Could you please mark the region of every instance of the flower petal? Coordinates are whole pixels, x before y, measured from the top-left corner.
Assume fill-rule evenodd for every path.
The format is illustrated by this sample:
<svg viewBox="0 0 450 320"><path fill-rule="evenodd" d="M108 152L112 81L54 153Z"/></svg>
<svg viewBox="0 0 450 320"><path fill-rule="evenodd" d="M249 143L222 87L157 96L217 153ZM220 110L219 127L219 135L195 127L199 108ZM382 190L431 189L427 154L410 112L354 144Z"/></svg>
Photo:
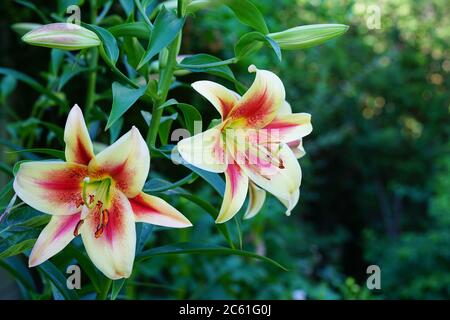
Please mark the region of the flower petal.
<svg viewBox="0 0 450 320"><path fill-rule="evenodd" d="M298 159L302 157L306 154L306 152L303 146L302 139L300 139L288 143L288 145L294 153L294 154L296 157Z"/></svg>
<svg viewBox="0 0 450 320"><path fill-rule="evenodd" d="M280 149L277 155L278 159L278 163L268 165L265 163L251 162L241 166L244 172L249 176L250 180L257 184L257 185L279 198L290 202L292 198L299 188L301 183L301 171L300 166L295 156L291 150L286 144L282 144Z"/></svg>
<svg viewBox="0 0 450 320"><path fill-rule="evenodd" d="M124 193L129 198L136 196L142 189L148 174L150 165L150 156L148 147L137 128L133 126L133 128L113 144L102 151L89 163L89 173L90 177L99 178L109 176L114 180L116 187Z"/></svg>
<svg viewBox="0 0 450 320"><path fill-rule="evenodd" d="M80 220L81 215L81 211L74 214L65 216L52 216L51 220L41 232L33 248L29 258L29 267L34 267L44 262L62 250L71 242L74 237L74 232Z"/></svg>
<svg viewBox="0 0 450 320"><path fill-rule="evenodd" d="M282 115L278 115L274 120L264 127L264 129L267 129L272 137L276 137L282 142L288 143L293 141L298 140L312 132L311 115L307 113L294 113L296 114Z"/></svg>
<svg viewBox="0 0 450 320"><path fill-rule="evenodd" d="M143 222L161 226L176 228L183 228L192 226L191 222L186 217L164 200L158 197L146 194L142 192L139 195L129 200L134 213L136 222Z"/></svg>
<svg viewBox="0 0 450 320"><path fill-rule="evenodd" d="M218 110L222 117L222 120L226 118L231 110L235 105L240 97L238 94L231 90L230 90L223 86L214 82L208 81L197 81L192 84L193 88L210 102L212 103L214 107Z"/></svg>
<svg viewBox="0 0 450 320"><path fill-rule="evenodd" d="M183 159L187 162L197 167L208 171L220 173L225 171L227 166L225 157L224 144L221 135L220 125L209 129L204 132L182 140L177 145L178 151Z"/></svg>
<svg viewBox="0 0 450 320"><path fill-rule="evenodd" d="M87 175L87 166L74 163L69 163L58 161L50 161L46 162L26 162L21 164L19 170L16 175L13 186L15 191L22 200L29 205L37 210L50 214L59 215L70 215L78 211L82 201L82 188L83 180Z"/></svg>
<svg viewBox="0 0 450 320"><path fill-rule="evenodd" d="M131 274L135 255L136 239L135 221L131 206L125 195L120 190L114 190L108 210L108 221L100 236L96 237L96 233L99 227L101 219L101 215L99 210L95 210L90 212L85 219L81 235L87 253L94 264L101 271L109 278L114 280L122 278L128 278Z"/></svg>
<svg viewBox="0 0 450 320"><path fill-rule="evenodd" d="M221 209L215 223L223 223L229 220L236 215L236 214L242 206L245 200L248 188L248 178L237 164L228 164L227 170L225 172L226 181L226 185L225 192Z"/></svg>
<svg viewBox="0 0 450 320"><path fill-rule="evenodd" d="M64 140L66 144L65 153L66 161L87 165L94 156L93 147L83 116L81 109L76 104L71 110L68 116L64 133Z"/></svg>
<svg viewBox="0 0 450 320"><path fill-rule="evenodd" d="M292 108L290 104L286 101L284 101L278 112L278 115L287 115L292 114Z"/></svg>
<svg viewBox="0 0 450 320"><path fill-rule="evenodd" d="M262 128L274 119L285 100L285 90L282 82L274 73L264 70L258 70L253 64L249 68L249 72L256 72L256 76L255 80L250 88L230 112L228 118L231 119L233 127L241 127Z"/></svg>
<svg viewBox="0 0 450 320"><path fill-rule="evenodd" d="M265 201L266 196L266 192L262 189L257 186L252 182L250 180L249 185L249 201L248 205L247 210L244 216L244 219L249 219L255 216L259 212L263 205Z"/></svg>
<svg viewBox="0 0 450 320"><path fill-rule="evenodd" d="M278 199L286 208L285 214L288 216L292 215L291 214L291 211L297 204L299 200L300 192L298 189L295 192L291 193L290 198L288 199L278 198Z"/></svg>

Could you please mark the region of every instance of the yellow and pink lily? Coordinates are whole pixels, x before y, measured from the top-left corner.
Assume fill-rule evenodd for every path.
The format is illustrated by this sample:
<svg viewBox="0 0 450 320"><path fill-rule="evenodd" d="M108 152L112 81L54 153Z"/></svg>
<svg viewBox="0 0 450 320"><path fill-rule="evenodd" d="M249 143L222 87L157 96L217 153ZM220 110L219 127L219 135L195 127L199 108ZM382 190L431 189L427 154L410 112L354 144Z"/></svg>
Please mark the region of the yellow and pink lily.
<svg viewBox="0 0 450 320"><path fill-rule="evenodd" d="M189 220L163 199L141 192L149 172L150 160L149 150L138 129L134 127L114 143L96 155L80 108L76 104L69 113L64 133L66 162L54 161L26 162L21 165L14 182L14 190L23 201L35 209L52 215L51 219L39 236L30 255L29 262L30 267L39 265L59 252L80 234L87 253L98 269L111 279L127 278L131 274L135 255L136 239L135 222L142 222L156 225L179 228L192 226Z"/></svg>
<svg viewBox="0 0 450 320"><path fill-rule="evenodd" d="M250 218L257 214L264 202L266 194L265 190L277 197L286 207L287 216L298 202L302 174L297 158L304 155L302 138L312 132L311 115L306 113L293 113L289 105L285 100L285 90L280 78L268 70L259 70L252 64L248 71L256 74L253 84L242 97L235 92L219 84L209 81L199 81L192 84L193 88L208 100L221 114L221 123L214 127L192 137L180 141L177 146L179 153L186 162L205 170L218 173L225 173L226 186L222 205L215 223L223 223L232 218L244 204L248 192L249 202L244 218Z"/></svg>

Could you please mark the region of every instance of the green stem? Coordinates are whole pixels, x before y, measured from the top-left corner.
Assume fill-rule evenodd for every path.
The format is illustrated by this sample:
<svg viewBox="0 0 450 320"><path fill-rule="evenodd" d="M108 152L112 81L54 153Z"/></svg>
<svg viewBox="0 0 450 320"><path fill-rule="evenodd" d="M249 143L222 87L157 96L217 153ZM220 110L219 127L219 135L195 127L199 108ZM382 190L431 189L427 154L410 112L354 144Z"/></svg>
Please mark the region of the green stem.
<svg viewBox="0 0 450 320"><path fill-rule="evenodd" d="M149 18L145 12L144 8L142 6L140 1L138 0L134 0L135 4L138 10L143 17L146 23L151 27L153 27L153 25Z"/></svg>
<svg viewBox="0 0 450 320"><path fill-rule="evenodd" d="M114 65L112 64L106 55L105 51L103 47L104 46L100 46L100 55L105 62L111 70L112 71L121 79L128 84L134 88L139 88L139 86L125 75Z"/></svg>
<svg viewBox="0 0 450 320"><path fill-rule="evenodd" d="M97 299L100 300L106 300L111 286L112 285L112 281L111 279L107 279L105 282L104 286L101 291L98 295Z"/></svg>
<svg viewBox="0 0 450 320"><path fill-rule="evenodd" d="M86 107L86 113L89 115L94 106L96 90L97 71L96 67L98 63L98 49L94 47L90 50L91 54L89 62L89 67L91 70L88 76L87 86ZM95 23L97 16L97 5L96 0L92 0L90 3L90 17L91 23Z"/></svg>
<svg viewBox="0 0 450 320"><path fill-rule="evenodd" d="M146 141L150 147L155 147L158 132L163 109L159 109L160 105L166 101L176 66L176 58L179 52L181 41L182 35L181 30L175 39L168 48L169 54L168 52L167 61L161 61L161 59L164 55L160 53L160 77L158 85L158 99L155 99L152 112L152 117Z"/></svg>
<svg viewBox="0 0 450 320"><path fill-rule="evenodd" d="M209 68L226 65L233 64L238 62L238 59L235 57L222 61L214 62L205 64L197 65L181 64L183 63L176 65L180 68L193 69L198 69Z"/></svg>

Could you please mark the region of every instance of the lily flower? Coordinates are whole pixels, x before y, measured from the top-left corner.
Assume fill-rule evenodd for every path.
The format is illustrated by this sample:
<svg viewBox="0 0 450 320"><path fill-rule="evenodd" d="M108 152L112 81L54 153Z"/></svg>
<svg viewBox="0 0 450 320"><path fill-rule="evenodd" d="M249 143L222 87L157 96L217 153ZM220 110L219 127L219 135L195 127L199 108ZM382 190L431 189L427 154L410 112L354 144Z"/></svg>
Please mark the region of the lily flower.
<svg viewBox="0 0 450 320"><path fill-rule="evenodd" d="M272 72L258 69L252 64L248 72L255 72L256 76L252 85L242 97L221 85L210 81L199 81L192 84L193 88L211 102L221 115L222 122L214 127L192 137L180 141L177 146L180 155L186 162L205 170L218 173L225 173L226 186L222 205L215 223L223 223L232 218L243 206L247 193L249 194L249 204L244 218L254 217L263 205L266 191L277 197L286 207L287 216L298 202L302 173L296 157L303 155L302 138L312 132L311 117L308 113L293 113L285 100L285 89L280 79Z"/></svg>
<svg viewBox="0 0 450 320"><path fill-rule="evenodd" d="M81 109L76 104L69 113L64 134L66 162L60 161L46 161L28 162L21 164L14 181L14 190L23 201L35 209L52 215L51 220L39 235L29 258L29 267L37 266L56 254L69 244L76 236L80 235L88 255L97 268L111 279L127 278L131 274L135 255L136 239L135 222L143 222L163 226L178 228L188 227L192 224L176 209L160 198L146 194L142 190L149 171L150 157L148 148L138 129L134 127L113 144L95 155Z"/></svg>

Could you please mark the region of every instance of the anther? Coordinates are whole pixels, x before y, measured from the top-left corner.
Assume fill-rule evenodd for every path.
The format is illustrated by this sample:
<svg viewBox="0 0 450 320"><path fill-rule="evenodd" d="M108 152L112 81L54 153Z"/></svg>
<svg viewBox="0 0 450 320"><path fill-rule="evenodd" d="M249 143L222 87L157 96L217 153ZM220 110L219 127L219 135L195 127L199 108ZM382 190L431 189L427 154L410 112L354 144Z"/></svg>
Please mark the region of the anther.
<svg viewBox="0 0 450 320"><path fill-rule="evenodd" d="M103 206L103 203L100 201L97 202L97 207L100 208Z"/></svg>
<svg viewBox="0 0 450 320"><path fill-rule="evenodd" d="M103 209L102 214L102 225L105 226L108 224L109 220L109 211L107 209Z"/></svg>
<svg viewBox="0 0 450 320"><path fill-rule="evenodd" d="M92 204L94 201L95 196L93 195L89 195L89 204Z"/></svg>
<svg viewBox="0 0 450 320"><path fill-rule="evenodd" d="M79 231L84 222L84 220L79 220L74 230L73 234L76 238L79 234Z"/></svg>
<svg viewBox="0 0 450 320"><path fill-rule="evenodd" d="M102 225L99 225L97 228L97 229L95 233L95 238L99 238L103 233L104 229Z"/></svg>
<svg viewBox="0 0 450 320"><path fill-rule="evenodd" d="M279 161L279 167L280 169L284 169L285 168L283 160L280 158Z"/></svg>
<svg viewBox="0 0 450 320"><path fill-rule="evenodd" d="M76 208L80 208L79 207L84 205L85 204L83 200L82 199L78 199L76 202Z"/></svg>

